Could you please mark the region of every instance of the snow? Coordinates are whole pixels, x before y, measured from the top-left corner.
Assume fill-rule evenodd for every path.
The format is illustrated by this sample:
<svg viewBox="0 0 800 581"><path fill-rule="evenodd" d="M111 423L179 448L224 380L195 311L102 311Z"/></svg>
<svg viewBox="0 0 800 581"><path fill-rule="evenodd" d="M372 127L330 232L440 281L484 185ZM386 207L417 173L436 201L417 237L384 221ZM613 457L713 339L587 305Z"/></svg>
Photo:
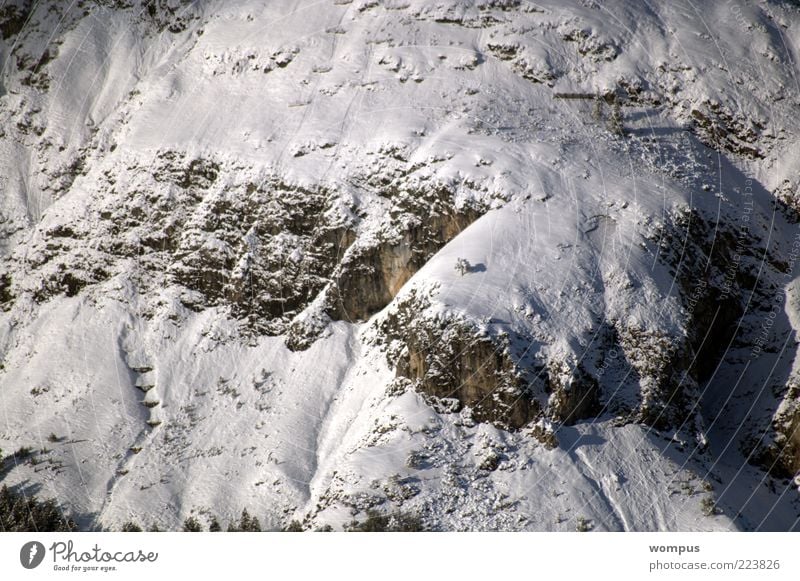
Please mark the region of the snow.
<svg viewBox="0 0 800 581"><path fill-rule="evenodd" d="M0 104L0 217L10 225L0 255L22 297L0 317L0 446L7 453L24 445L51 448L41 464L17 466L6 475L7 482L35 484L80 514L83 523L114 527L132 518L173 528L189 515L211 512L226 520L246 509L277 530L293 519L340 528L369 507L421 511L429 526L451 530L574 530L580 517L596 530L662 530L797 529L798 498L748 462L739 444L765 426L780 403L777 393L796 370L797 301L787 304L769 332L776 349L750 356L764 314L751 304L738 323L748 339L729 346L716 373L699 387L699 425L684 425L670 435L631 422L620 426L613 410L641 400L641 387L599 343L603 323L680 338L690 330L679 283L661 257L665 224L691 207L723 225L740 223L744 205L753 200L752 231L761 262L790 255L797 227L774 209L772 192L787 180L798 188L797 9L771 2L668 3L523 2L517 10L486 9L468 0L381 2L208 1L184 8L193 18L180 34L153 30L138 10L96 9L88 18L73 14L59 27L55 16L39 11L17 50L39 56L52 37L59 39L58 54L46 68L51 88L38 92L22 84L10 41L0 43L4 66ZM325 220L353 226L357 239L349 253L403 230L390 213L389 186L405 191L434 184L451 186L456 209L477 202L490 209L427 261L383 311L364 323L333 322L320 314L323 300L315 295L294 320L325 326L322 334L305 351L289 351L284 337L248 336L223 305L192 312L179 300L188 295L150 255L115 256L106 249L119 239L140 250L152 223L114 233L99 218L100 211L153 213L161 201L186 217L181 246L234 257L232 244L201 228L216 202L277 178L290 187L330 191ZM605 413L572 426L553 426L559 445L549 450L528 431L510 432L471 420L468 412L440 413L413 390L396 390L395 371L374 341L377 325L411 292L429 291L432 304L419 316L464 317L495 338L503 334L527 338L525 354L578 363L602 382ZM642 85L642 102L623 108L627 137L616 137L591 117L592 102L553 99L554 92L603 92L622 80ZM762 158L709 149L691 129L692 110L714 111L733 125L753 129ZM154 177L167 152L219 162L219 177L192 201L168 177ZM70 297L60 295L39 304L29 297L63 265L82 271L103 265L110 277ZM273 238L274 251L301 265L306 253L291 233ZM782 281L765 265L760 275L796 299L796 275ZM80 229L49 257L53 229L65 224ZM82 155L85 169L62 189L56 176ZM713 492L721 514L705 517L700 502ZM250 229L243 239L252 252L261 233ZM490 454L500 459L495 471L479 468ZM26 117L44 132L15 129ZM462 276L454 267L461 257L473 267ZM510 61L491 46L515 46ZM519 71L553 76L533 82ZM245 255L236 272L246 272L251 255Z"/></svg>

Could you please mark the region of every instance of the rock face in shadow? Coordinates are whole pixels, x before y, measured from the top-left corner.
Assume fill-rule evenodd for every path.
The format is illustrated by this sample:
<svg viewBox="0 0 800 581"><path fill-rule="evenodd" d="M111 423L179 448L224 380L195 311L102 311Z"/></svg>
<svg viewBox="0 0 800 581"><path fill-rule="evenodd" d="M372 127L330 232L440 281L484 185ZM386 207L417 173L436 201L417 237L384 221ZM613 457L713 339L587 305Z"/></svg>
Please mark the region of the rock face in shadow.
<svg viewBox="0 0 800 581"><path fill-rule="evenodd" d="M412 380L421 392L440 399L455 399L459 405L470 406L475 421L492 423L502 427L519 428L538 415L539 407L529 392L517 369L506 353L487 338L477 338L464 327L456 325L449 328L441 329L441 336L434 332L409 337L406 354L397 364L397 375Z"/></svg>
<svg viewBox="0 0 800 581"><path fill-rule="evenodd" d="M523 360L511 354L520 350L508 348L512 344L530 345L534 340L523 337L510 338L502 332L494 333L469 320L428 310L432 300L409 291L378 323L388 362L395 368L397 376L409 380L417 391L436 400L454 401L455 408L471 407L474 419L514 429L542 420L567 424L613 412L628 421L642 422L661 430L695 425L702 395L701 385L711 377L734 339L743 308L744 288L752 292L752 304L757 306L772 289L758 286L751 272L759 256L743 247L751 242L711 224L694 210L674 216L658 234L661 261L672 271L685 311L679 331L657 326L639 327L618 321L605 321L606 331L596 333L593 346L597 354L617 351L620 376L637 392L633 398L617 396L619 385L603 385L602 373L597 373L578 355L542 347ZM353 291L375 297L375 309L389 294L391 278L384 269L404 262L401 247L375 249L372 276L378 280ZM368 316L367 300L360 300L361 316Z"/></svg>
<svg viewBox="0 0 800 581"><path fill-rule="evenodd" d="M411 381L416 390L456 412L464 406L471 408L473 419L507 429L518 429L543 418L570 424L591 416L598 411L599 384L580 365L574 366L557 359L528 367L520 365L511 355L508 337L490 337L468 321L453 318L424 316L423 312L428 303L426 298L412 291L379 323L379 340L384 346L389 363L395 367L397 377Z"/></svg>
<svg viewBox="0 0 800 581"><path fill-rule="evenodd" d="M395 368L396 376L411 381L414 388L451 411L458 411L464 406L471 407L473 419L508 428L520 428L540 413L539 403L532 397L529 387L505 349L486 336L481 336L473 325L467 321L423 316L423 311L430 303L428 298L413 290L396 303L395 307L378 324L377 342L384 348L388 363Z"/></svg>
<svg viewBox="0 0 800 581"><path fill-rule="evenodd" d="M785 476L793 476L800 473L800 406L797 401L799 394L795 394L794 399L794 409L792 413L787 414L785 418L781 417L776 427L778 438L778 444L780 452L777 456L778 464L782 466Z"/></svg>
<svg viewBox="0 0 800 581"><path fill-rule="evenodd" d="M546 374L547 390L550 394L547 411L549 419L566 424L570 424L596 415L601 409L599 402L600 389L597 380L588 373L579 365L572 368L563 361L554 360L549 363Z"/></svg>
<svg viewBox="0 0 800 581"><path fill-rule="evenodd" d="M755 463L760 465L773 475L783 478L791 478L800 474L800 379L794 377L789 380L788 388L783 398L782 402L773 418L769 431L766 435L768 441L757 448L754 453Z"/></svg>
<svg viewBox="0 0 800 581"><path fill-rule="evenodd" d="M767 289L758 288L757 281L752 273L758 269L758 260L752 249L753 240L735 234L733 229L715 223L693 208L672 215L659 234L659 260L669 268L679 291L685 314L682 326L686 332L679 334L637 329L619 329L620 342L634 368L642 379L642 403L638 419L661 430L689 422L701 396L698 386L710 378L727 352L736 333L737 325L744 311L745 289L753 292L756 299Z"/></svg>
<svg viewBox="0 0 800 581"><path fill-rule="evenodd" d="M685 418L684 410L688 407L688 399L692 397L691 389L696 387L696 383L691 375L686 372L691 360L685 338L669 336L665 333L649 329L631 328L618 329L620 348L624 354L640 387L640 403L633 415L639 421L660 429L664 429L682 423Z"/></svg>
<svg viewBox="0 0 800 581"><path fill-rule="evenodd" d="M396 238L382 241L375 245L360 248L343 261L331 292L331 307L329 313L334 320L356 321L365 320L388 305L407 281L439 250L480 216L479 210L467 208L462 210L433 215L416 223Z"/></svg>
<svg viewBox="0 0 800 581"><path fill-rule="evenodd" d="M796 476L800 471L800 405L797 403L800 398L800 393L795 393L794 398L794 408L793 413L789 414L787 420L777 428L778 434L783 437L779 444L781 447L781 453L778 458L784 469L787 475Z"/></svg>
<svg viewBox="0 0 800 581"><path fill-rule="evenodd" d="M471 408L473 418L479 422L487 422L502 428L518 429L543 418L568 425L593 416L600 410L598 382L579 365L573 367L561 359L552 359L544 365L531 368L521 367L511 356L504 339L487 336L463 321L430 321L421 325L413 324L402 340L403 346L396 361L396 374L413 382L416 389L426 395L443 400L454 400L457 404L455 409L465 406Z"/></svg>

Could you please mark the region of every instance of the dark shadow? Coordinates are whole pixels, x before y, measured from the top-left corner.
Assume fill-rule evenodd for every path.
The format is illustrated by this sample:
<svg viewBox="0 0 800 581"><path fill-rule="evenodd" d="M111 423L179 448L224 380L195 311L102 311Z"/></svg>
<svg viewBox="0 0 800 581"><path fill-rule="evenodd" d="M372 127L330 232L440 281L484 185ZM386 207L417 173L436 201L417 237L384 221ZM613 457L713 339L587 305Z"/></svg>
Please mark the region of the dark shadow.
<svg viewBox="0 0 800 581"><path fill-rule="evenodd" d="M562 425L558 428L556 433L558 439L559 447L571 454L580 447L585 446L602 446L608 441L599 435L582 433L573 426Z"/></svg>
<svg viewBox="0 0 800 581"><path fill-rule="evenodd" d="M658 138L667 137L684 134L686 130L679 127L643 127L633 128L625 127L624 132L627 136L644 137L656 137Z"/></svg>
<svg viewBox="0 0 800 581"><path fill-rule="evenodd" d="M627 108L624 111L624 121L640 121L644 119L660 119L661 116L657 109L636 109L632 110Z"/></svg>
<svg viewBox="0 0 800 581"><path fill-rule="evenodd" d="M486 267L484 263L477 263L479 264L471 265L467 271L471 273L486 272Z"/></svg>
<svg viewBox="0 0 800 581"><path fill-rule="evenodd" d="M76 513L70 510L56 498L52 498L43 493L43 488L42 484L26 480L13 485L5 485L13 498L17 498L16 502L26 502L30 500L36 500L28 507L33 509L34 522L40 523L42 527L34 527L29 531L17 531L21 532L46 532L51 531L68 532L63 527L68 522L74 523L74 531L100 530L96 525L96 515L87 513ZM47 508L50 501L55 503L57 517ZM56 527L54 520L59 520L62 524Z"/></svg>

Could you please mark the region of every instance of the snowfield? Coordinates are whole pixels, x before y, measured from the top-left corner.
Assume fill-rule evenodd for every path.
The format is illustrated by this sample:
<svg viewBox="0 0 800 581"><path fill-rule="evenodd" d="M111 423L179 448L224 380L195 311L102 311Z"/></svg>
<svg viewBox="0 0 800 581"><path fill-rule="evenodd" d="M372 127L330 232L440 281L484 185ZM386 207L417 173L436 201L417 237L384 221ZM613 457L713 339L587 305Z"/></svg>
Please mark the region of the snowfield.
<svg viewBox="0 0 800 581"><path fill-rule="evenodd" d="M800 378L798 369L800 213L800 7L789 1L631 2L488 0L116 0L49 3L11 0L0 5L0 424L3 483L56 498L85 529L118 528L127 521L177 530L188 516L230 522L246 508L266 529L344 527L373 511L418 515L431 530L635 531L800 530Z"/></svg>

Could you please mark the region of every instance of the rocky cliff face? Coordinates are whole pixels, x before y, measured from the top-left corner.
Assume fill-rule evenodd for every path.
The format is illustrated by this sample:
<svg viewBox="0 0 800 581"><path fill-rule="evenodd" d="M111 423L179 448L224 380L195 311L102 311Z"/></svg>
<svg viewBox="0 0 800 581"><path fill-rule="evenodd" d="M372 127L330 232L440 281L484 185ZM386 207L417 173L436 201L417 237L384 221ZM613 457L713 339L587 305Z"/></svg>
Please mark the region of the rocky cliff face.
<svg viewBox="0 0 800 581"><path fill-rule="evenodd" d="M386 239L382 236L375 244L358 248L342 264L331 291L331 314L334 319L351 321L366 320L389 304L403 286L433 255L482 214L481 210L468 207L459 209L452 208L448 191L430 193L423 191L402 192L399 203L395 202L391 210L393 234Z"/></svg>
<svg viewBox="0 0 800 581"><path fill-rule="evenodd" d="M115 526L138 513L172 529L186 517L214 512L230 519L247 506L267 526L343 527L369 510L411 512L435 529L573 530L588 518L599 529L795 528L800 510L791 479L800 471L796 347L797 107L795 43L800 17L791 2L712 2L702 8L718 25L709 33L691 3L642 9L628 3L479 1L342 2L137 0L48 3L14 0L0 7L0 385L8 421L0 435L0 448L39 450L3 476L12 484L34 482L82 514L82 527ZM704 518L696 495L713 496L721 514Z"/></svg>
<svg viewBox="0 0 800 581"><path fill-rule="evenodd" d="M791 381L783 396L782 404L776 413L770 426L760 444L753 459L772 473L783 478L795 478L800 470L800 417L798 388L796 381Z"/></svg>
<svg viewBox="0 0 800 581"><path fill-rule="evenodd" d="M622 321L604 322L592 331L593 357L547 355L551 345L538 343L532 335L511 337L504 332L493 335L456 317L424 316L431 302L411 293L381 323L380 330L383 343L390 346L386 359L396 367L397 375L413 381L417 389L435 398L452 400L475 409L477 419L516 429L540 419L569 424L611 410L627 421L639 421L666 430L695 424L703 395L700 386L709 380L724 360L738 332L746 306L759 316L768 316L771 297L775 290L766 277L752 274L759 268L776 278L786 266L774 257L765 265L753 248L754 242L746 236L741 240L726 226L710 225L708 216L684 208L672 215L651 239L657 245L656 259L668 270L678 288L683 311L682 330L677 333L666 328L627 325ZM620 396L618 385L607 385L603 377L612 365L624 369L626 378L636 385L637 393L633 401Z"/></svg>
<svg viewBox="0 0 800 581"><path fill-rule="evenodd" d="M524 380L525 370L515 365L508 351L508 346L481 334L479 330L465 321L444 319L434 320L420 316L429 303L425 298L414 293L399 303L380 325L380 342L387 350L387 359L396 369L397 376L411 381L414 388L431 397L439 404L456 411L467 405L476 421L487 421L506 428L519 428L540 417L541 407L536 400L533 387Z"/></svg>

